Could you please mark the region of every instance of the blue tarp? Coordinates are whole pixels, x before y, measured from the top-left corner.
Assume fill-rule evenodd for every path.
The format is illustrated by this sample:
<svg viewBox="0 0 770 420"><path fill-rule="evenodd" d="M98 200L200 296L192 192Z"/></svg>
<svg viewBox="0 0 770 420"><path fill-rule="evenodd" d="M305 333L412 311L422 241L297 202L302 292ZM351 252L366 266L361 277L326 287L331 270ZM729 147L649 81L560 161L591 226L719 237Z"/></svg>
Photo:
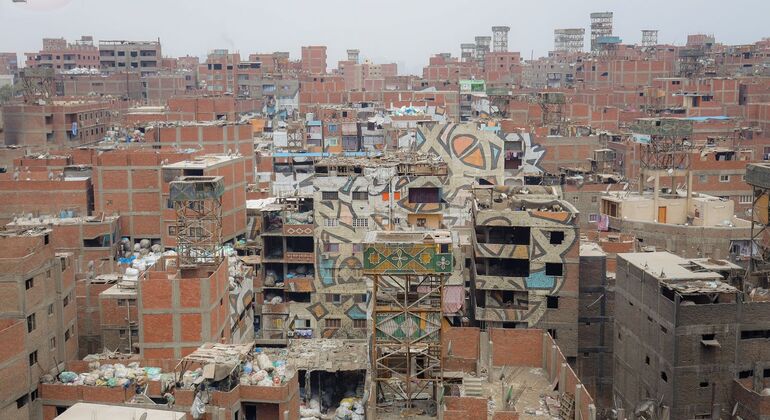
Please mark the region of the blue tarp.
<svg viewBox="0 0 770 420"><path fill-rule="evenodd" d="M710 120L730 120L731 118L732 117L724 116L699 116L697 117L692 117L682 118L685 120L699 122L704 122Z"/></svg>

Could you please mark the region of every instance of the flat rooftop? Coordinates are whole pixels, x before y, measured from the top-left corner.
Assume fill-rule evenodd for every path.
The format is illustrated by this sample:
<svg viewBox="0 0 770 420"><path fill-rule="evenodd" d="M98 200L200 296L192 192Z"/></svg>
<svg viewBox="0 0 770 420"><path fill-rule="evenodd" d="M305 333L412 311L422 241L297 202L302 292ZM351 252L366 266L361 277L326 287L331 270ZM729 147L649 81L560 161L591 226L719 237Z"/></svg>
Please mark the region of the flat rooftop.
<svg viewBox="0 0 770 420"><path fill-rule="evenodd" d="M186 413L165 410L149 409L136 407L87 403L80 402L73 405L54 419L59 420L81 420L85 419L92 420L136 420L141 418L145 420L181 420L186 417Z"/></svg>
<svg viewBox="0 0 770 420"><path fill-rule="evenodd" d="M113 298L129 298L137 296L136 282L135 281L132 288L130 284L126 281L116 284L100 293L99 295L104 297Z"/></svg>
<svg viewBox="0 0 770 420"><path fill-rule="evenodd" d="M291 339L288 348L266 348L262 350L271 357L278 356L289 361L296 369L309 371L322 371L329 372L344 371L367 370L369 366L369 342L365 340L331 339L315 338L317 339Z"/></svg>
<svg viewBox="0 0 770 420"><path fill-rule="evenodd" d="M120 216L114 215L100 217L98 216L86 216L64 217L53 215L43 215L45 216L26 218L28 217L19 217L8 223L7 226L12 227L30 227L54 225L75 225L93 223L109 223L118 220Z"/></svg>
<svg viewBox="0 0 770 420"><path fill-rule="evenodd" d="M204 169L216 166L227 162L236 160L241 158L243 156L237 155L205 155L174 163L163 165L163 169Z"/></svg>
<svg viewBox="0 0 770 420"><path fill-rule="evenodd" d="M606 253L602 249L597 243L593 242L582 241L580 244L579 253L581 257L585 256L589 257L593 256L595 257L606 256Z"/></svg>
<svg viewBox="0 0 770 420"><path fill-rule="evenodd" d="M670 282L692 280L722 280L722 276L714 271L703 270L695 271L690 268L693 264L692 260L685 259L675 254L667 252L640 252L636 253L625 253L617 254L617 257L623 259L653 277L666 282Z"/></svg>

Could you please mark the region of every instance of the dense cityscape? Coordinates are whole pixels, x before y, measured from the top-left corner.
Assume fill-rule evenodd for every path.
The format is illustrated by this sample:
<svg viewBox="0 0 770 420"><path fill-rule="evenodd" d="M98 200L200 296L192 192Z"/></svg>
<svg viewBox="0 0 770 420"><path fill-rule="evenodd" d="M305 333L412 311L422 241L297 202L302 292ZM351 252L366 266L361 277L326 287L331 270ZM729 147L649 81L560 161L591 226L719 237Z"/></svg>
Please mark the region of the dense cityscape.
<svg viewBox="0 0 770 420"><path fill-rule="evenodd" d="M618 37L612 10L574 17L575 27L553 29L553 48L543 57L511 50L507 22L429 57L420 74L409 74L395 62L373 62L353 36L344 61L330 62L325 45L302 45L300 54L214 49L204 56L168 56L160 39L43 38L37 52L0 52L0 414L0 420L150 420L577 419L770 419L770 137L770 38L730 46L711 33L692 33L681 46L659 42L659 29L643 29L636 40Z"/></svg>

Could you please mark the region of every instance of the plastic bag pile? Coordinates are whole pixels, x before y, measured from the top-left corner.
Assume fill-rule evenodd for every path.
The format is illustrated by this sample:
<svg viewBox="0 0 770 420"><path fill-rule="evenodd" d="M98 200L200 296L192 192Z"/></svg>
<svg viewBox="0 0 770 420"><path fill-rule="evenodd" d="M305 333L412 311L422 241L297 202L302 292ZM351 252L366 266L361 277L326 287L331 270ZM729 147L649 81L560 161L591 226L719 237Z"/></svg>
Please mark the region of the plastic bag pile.
<svg viewBox="0 0 770 420"><path fill-rule="evenodd" d="M91 362L89 365L90 371L85 373L77 373L69 371L60 372L58 378L48 377L41 378L42 382L56 383L57 378L60 383L67 385L82 385L89 386L126 387L132 384L143 386L149 381L162 381L165 383L173 384L174 380L173 374L163 374L160 368L156 367L140 367L138 362L134 362L124 365L119 363L113 364L101 364L98 362Z"/></svg>

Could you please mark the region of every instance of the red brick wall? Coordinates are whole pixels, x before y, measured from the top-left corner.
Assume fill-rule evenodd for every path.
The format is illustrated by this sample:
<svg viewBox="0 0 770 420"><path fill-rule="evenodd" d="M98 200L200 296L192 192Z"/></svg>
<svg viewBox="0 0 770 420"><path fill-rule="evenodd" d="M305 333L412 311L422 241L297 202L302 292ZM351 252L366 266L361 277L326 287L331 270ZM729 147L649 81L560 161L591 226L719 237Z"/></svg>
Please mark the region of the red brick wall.
<svg viewBox="0 0 770 420"><path fill-rule="evenodd" d="M496 328L490 330L490 337L493 343L493 349L492 362L494 366L517 366L542 367L543 341L543 331L534 329L504 329Z"/></svg>

